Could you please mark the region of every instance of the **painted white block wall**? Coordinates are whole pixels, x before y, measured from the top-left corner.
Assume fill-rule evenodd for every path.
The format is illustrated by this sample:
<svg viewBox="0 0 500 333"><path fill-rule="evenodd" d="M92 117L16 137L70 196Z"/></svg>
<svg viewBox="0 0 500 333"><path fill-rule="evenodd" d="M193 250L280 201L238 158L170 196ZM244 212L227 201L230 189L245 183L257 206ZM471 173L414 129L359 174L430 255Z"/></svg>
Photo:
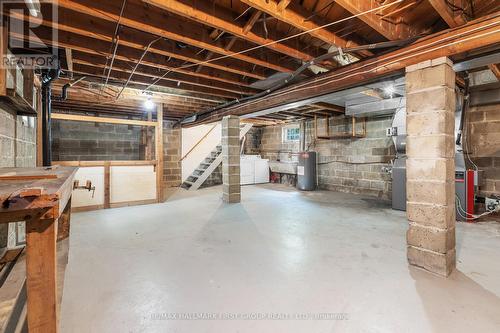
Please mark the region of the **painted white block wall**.
<svg viewBox="0 0 500 333"><path fill-rule="evenodd" d="M220 122L214 123L187 128L182 128L182 157L215 125L216 126L200 144L182 161L182 181L185 181L189 176L209 154L221 142L221 125Z"/></svg>

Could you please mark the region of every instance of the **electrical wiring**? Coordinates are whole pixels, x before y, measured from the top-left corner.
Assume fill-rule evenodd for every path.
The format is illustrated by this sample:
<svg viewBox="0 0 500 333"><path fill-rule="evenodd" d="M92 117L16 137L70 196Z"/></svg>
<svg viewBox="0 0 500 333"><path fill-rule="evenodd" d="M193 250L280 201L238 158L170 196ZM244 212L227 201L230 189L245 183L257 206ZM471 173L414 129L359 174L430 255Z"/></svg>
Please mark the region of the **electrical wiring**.
<svg viewBox="0 0 500 333"><path fill-rule="evenodd" d="M416 50L430 46L428 45L423 45L410 50L404 51L392 57L394 58L402 54L409 54L405 57L396 59L386 64L380 65L374 68L370 68L362 72L358 72L359 69L371 66L378 62L376 61L367 63L363 65L337 74L333 76L321 77L315 79L317 84L309 85L311 82L306 82L287 89L280 90L279 92L268 94L268 97L272 97L280 94L289 93L293 93L308 89L313 89L358 75L366 74L383 68L402 61L408 59L428 53L436 51L446 47L450 47L464 42L484 37L490 35L500 33L500 29L496 29L495 31L489 32L466 38L460 41L451 42L447 44L438 46L434 48L415 53ZM494 22L487 25L472 29L457 36L459 36L483 30L491 27L500 25L500 22ZM440 39L430 44L431 45L440 44L445 40L458 37L454 36L449 38ZM249 106L259 102L260 101L254 101L246 103ZM229 109L226 113L231 112Z"/></svg>
<svg viewBox="0 0 500 333"><path fill-rule="evenodd" d="M271 46L303 35L335 25L373 12L377 11L394 4L405 0L397 0L389 4L384 5L353 15L349 16L345 18L316 27L312 29L306 30L293 35L289 36L276 40L263 44L240 51L218 57L199 62L195 62L189 65L179 67L174 69L182 69L196 66L206 64L211 62L220 60L249 52L255 50L262 48Z"/></svg>
<svg viewBox="0 0 500 333"><path fill-rule="evenodd" d="M492 210L488 210L482 214L476 215L468 213L464 210L462 206L459 198L457 194L455 194L456 207L458 208L457 212L462 218L467 219L478 219L496 212L500 211L500 209Z"/></svg>

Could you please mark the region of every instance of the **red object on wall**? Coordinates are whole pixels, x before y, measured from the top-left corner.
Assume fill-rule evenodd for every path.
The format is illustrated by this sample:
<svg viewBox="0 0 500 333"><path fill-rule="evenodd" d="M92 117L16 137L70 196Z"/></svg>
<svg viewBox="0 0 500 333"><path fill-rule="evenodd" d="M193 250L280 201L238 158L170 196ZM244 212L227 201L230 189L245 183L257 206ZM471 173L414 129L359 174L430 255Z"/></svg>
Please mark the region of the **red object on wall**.
<svg viewBox="0 0 500 333"><path fill-rule="evenodd" d="M466 208L467 218L468 216L467 222L474 222L474 221L471 217L473 216L474 212L474 206L475 202L474 193L475 188L474 177L474 170L467 170L466 173Z"/></svg>

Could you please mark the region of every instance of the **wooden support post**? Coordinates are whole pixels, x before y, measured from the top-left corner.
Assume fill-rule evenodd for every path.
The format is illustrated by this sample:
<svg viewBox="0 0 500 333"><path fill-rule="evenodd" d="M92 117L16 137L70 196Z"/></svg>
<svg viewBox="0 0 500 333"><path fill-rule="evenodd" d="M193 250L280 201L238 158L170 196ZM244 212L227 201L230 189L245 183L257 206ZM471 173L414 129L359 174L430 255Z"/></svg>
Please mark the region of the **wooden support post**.
<svg viewBox="0 0 500 333"><path fill-rule="evenodd" d="M28 329L30 333L40 332L41 333L50 333L57 332L58 316L57 310L56 251L57 223L55 219L46 219L34 218L26 221L26 264L27 286L27 305Z"/></svg>
<svg viewBox="0 0 500 333"><path fill-rule="evenodd" d="M110 163L111 162L108 161L104 162L104 208L110 208Z"/></svg>
<svg viewBox="0 0 500 333"><path fill-rule="evenodd" d="M352 118L352 136L355 137L356 135L356 119L354 116L350 118Z"/></svg>
<svg viewBox="0 0 500 333"><path fill-rule="evenodd" d="M157 126L155 127L156 131L155 136L155 157L157 162L156 169L156 181L157 201L162 203L163 199L163 162L164 158L163 145L163 104L159 103L157 106Z"/></svg>
<svg viewBox="0 0 500 333"><path fill-rule="evenodd" d="M2 57L7 55L8 47L8 26L7 19L3 18L5 19L2 19L2 23L0 25L0 54ZM0 95L5 96L7 93L7 79L6 81L7 68L4 67L6 66L0 66Z"/></svg>
<svg viewBox="0 0 500 333"><path fill-rule="evenodd" d="M57 241L59 241L68 238L70 233L70 229L71 209L71 198L70 198L65 208L59 217L58 222L58 226Z"/></svg>

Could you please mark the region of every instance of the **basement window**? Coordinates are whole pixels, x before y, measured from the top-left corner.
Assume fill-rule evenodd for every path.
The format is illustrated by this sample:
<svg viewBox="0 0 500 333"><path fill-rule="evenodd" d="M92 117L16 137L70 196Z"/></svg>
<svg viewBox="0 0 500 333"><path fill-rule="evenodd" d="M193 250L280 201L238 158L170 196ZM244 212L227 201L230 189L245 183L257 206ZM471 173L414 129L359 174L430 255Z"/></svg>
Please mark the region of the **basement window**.
<svg viewBox="0 0 500 333"><path fill-rule="evenodd" d="M283 127L282 132L282 140L284 143L287 142L295 142L299 141L300 137L300 132L299 125L292 125L294 126L289 126Z"/></svg>

